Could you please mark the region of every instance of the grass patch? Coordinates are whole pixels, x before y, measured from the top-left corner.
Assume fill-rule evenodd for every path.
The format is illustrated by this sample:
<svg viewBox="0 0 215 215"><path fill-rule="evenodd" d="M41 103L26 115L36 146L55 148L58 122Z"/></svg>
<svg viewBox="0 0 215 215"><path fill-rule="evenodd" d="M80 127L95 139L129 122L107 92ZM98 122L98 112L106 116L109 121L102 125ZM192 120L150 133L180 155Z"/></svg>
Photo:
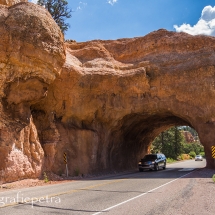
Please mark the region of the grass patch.
<svg viewBox="0 0 215 215"><path fill-rule="evenodd" d="M212 179L215 183L215 173L212 177Z"/></svg>
<svg viewBox="0 0 215 215"><path fill-rule="evenodd" d="M166 161L168 163L172 163L177 161L171 158L167 158Z"/></svg>

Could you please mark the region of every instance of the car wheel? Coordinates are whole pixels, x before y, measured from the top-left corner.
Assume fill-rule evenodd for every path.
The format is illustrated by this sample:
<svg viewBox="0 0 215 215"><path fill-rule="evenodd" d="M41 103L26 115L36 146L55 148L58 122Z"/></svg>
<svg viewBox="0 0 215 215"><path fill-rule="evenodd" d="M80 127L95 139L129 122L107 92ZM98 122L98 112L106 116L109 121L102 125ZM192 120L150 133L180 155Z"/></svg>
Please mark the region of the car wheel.
<svg viewBox="0 0 215 215"><path fill-rule="evenodd" d="M154 169L156 171L160 170L159 169L159 168L158 164L155 164Z"/></svg>
<svg viewBox="0 0 215 215"><path fill-rule="evenodd" d="M139 172L143 172L143 169L139 168Z"/></svg>
<svg viewBox="0 0 215 215"><path fill-rule="evenodd" d="M164 171L166 168L166 162L163 167Z"/></svg>

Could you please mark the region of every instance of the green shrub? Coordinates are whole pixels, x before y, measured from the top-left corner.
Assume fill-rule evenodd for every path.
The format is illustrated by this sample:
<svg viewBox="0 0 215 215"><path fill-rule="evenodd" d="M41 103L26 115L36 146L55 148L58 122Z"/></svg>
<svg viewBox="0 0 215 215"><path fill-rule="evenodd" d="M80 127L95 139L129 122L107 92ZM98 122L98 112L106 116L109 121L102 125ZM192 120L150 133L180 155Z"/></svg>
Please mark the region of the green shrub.
<svg viewBox="0 0 215 215"><path fill-rule="evenodd" d="M177 160L175 160L171 158L167 158L166 162L168 163L172 163L176 161Z"/></svg>
<svg viewBox="0 0 215 215"><path fill-rule="evenodd" d="M45 171L44 174L44 181L45 183L49 182L48 176L47 175Z"/></svg>
<svg viewBox="0 0 215 215"><path fill-rule="evenodd" d="M190 157L195 158L196 154L194 151L192 151L189 153Z"/></svg>
<svg viewBox="0 0 215 215"><path fill-rule="evenodd" d="M212 177L212 179L215 183L215 173Z"/></svg>
<svg viewBox="0 0 215 215"><path fill-rule="evenodd" d="M182 155L180 155L177 157L177 160L181 161L179 160L184 160Z"/></svg>

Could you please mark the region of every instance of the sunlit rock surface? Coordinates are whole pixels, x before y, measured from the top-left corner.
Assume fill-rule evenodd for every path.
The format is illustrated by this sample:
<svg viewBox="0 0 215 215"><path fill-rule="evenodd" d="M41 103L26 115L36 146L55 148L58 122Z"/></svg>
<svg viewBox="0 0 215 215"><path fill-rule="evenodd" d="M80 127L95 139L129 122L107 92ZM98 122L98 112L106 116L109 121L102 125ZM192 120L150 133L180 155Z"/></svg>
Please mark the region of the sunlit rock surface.
<svg viewBox="0 0 215 215"><path fill-rule="evenodd" d="M62 66L65 61L65 57L64 40L60 30L48 12L43 8L31 3L20 3L10 7L0 6L0 102L0 141L0 152L1 156L0 171L0 181L11 181L24 178L31 178L40 176L44 158L44 152L38 137L37 130L34 124L31 114L31 105L35 104L46 97L49 84L60 74Z"/></svg>
<svg viewBox="0 0 215 215"><path fill-rule="evenodd" d="M12 1L0 1L0 19L0 145L1 162L0 167L0 181L5 182L26 178L32 178L39 177L43 171L51 171L60 175L65 174L65 166L63 154L67 154L69 176L81 175L130 169L137 168L137 162L148 150L151 143L160 132L174 125L187 125L193 127L198 133L201 141L205 148L208 167L215 168L214 160L211 155L211 146L215 145L215 88L214 84L215 76L215 38L207 36L193 36L183 33L177 33L160 30L151 33L143 37L105 41L99 40L80 43L73 41L65 42L60 30L50 15L43 7L27 2L21 2L14 5Z"/></svg>
<svg viewBox="0 0 215 215"><path fill-rule="evenodd" d="M28 2L28 0L0 0L0 5L12 6L12 5L22 2Z"/></svg>
<svg viewBox="0 0 215 215"><path fill-rule="evenodd" d="M211 147L215 141L215 93L214 80L215 70L214 66L215 58L215 38L206 36L191 36L187 34L170 32L163 30L158 30L143 37L128 39L121 39L114 41L104 41L100 40L81 43L71 42L66 43L66 61L61 74L50 86L46 100L32 106L32 113L47 159L45 163L46 168L58 174L65 174L65 166L62 153L67 152L69 171L70 175L92 173L106 171L136 168L138 161L148 150L151 143L160 132L174 125L189 125L196 129L206 152L208 167L215 167L211 155Z"/></svg>

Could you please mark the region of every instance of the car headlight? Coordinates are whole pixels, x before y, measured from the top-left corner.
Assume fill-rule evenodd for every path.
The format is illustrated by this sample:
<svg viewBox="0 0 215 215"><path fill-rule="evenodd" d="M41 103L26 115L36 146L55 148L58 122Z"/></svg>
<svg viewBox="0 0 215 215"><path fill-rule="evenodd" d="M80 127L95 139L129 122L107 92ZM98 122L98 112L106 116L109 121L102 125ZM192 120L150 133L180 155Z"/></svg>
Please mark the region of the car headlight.
<svg viewBox="0 0 215 215"><path fill-rule="evenodd" d="M148 161L148 164L151 165L155 163L154 161Z"/></svg>

